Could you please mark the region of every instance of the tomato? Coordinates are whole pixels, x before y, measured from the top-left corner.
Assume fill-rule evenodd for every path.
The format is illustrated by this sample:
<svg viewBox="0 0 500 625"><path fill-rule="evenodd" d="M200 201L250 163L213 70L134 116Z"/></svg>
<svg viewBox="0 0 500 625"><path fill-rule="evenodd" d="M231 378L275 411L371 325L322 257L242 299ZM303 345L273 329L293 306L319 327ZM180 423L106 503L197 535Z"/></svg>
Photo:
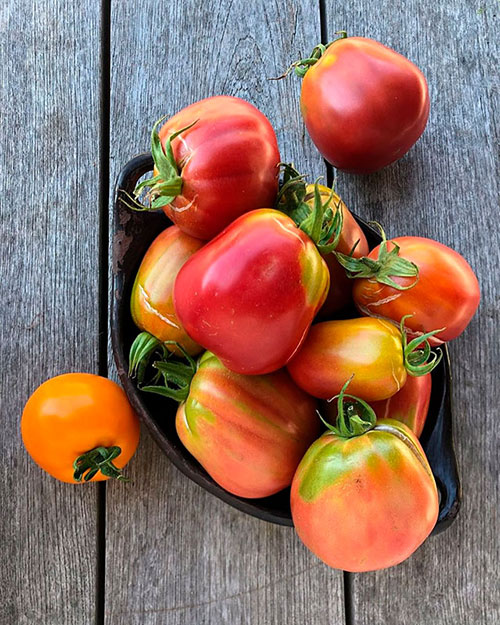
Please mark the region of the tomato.
<svg viewBox="0 0 500 625"><path fill-rule="evenodd" d="M245 376L229 371L213 354L206 352L199 361L197 370L192 379L187 399L179 405L176 418L176 426L179 437L184 445L216 482L228 491L241 497L256 498L269 496L290 485L296 468L307 448L318 435L320 424L315 412L316 405L314 400L296 387L285 370L262 376Z"/></svg>
<svg viewBox="0 0 500 625"><path fill-rule="evenodd" d="M189 354L198 354L202 349L187 334L177 318L173 303L173 285L178 272L187 259L203 246L203 242L184 233L175 226L171 226L158 235L149 248L142 261L133 286L131 298L131 314L136 325L141 329L149 332L161 341L177 341Z"/></svg>
<svg viewBox="0 0 500 625"><path fill-rule="evenodd" d="M420 377L408 376L404 386L395 394L391 397L385 400L371 403L371 406L374 410L378 419L390 418L404 423L415 433L417 437L421 436L427 416L430 400L432 384L431 374L429 373Z"/></svg>
<svg viewBox="0 0 500 625"><path fill-rule="evenodd" d="M261 374L272 372L284 366L297 350L308 332L311 322L325 299L329 284L328 269L311 239L284 214L273 209L262 209L243 215L188 260L179 272L174 287L174 305L178 317L192 339L218 356L226 367L238 373Z"/></svg>
<svg viewBox="0 0 500 625"><path fill-rule="evenodd" d="M394 420L384 419L374 424L374 420L356 431L344 431L343 436L333 430L323 434L309 449L302 460L293 479L291 491L291 511L295 528L300 538L310 550L329 566L352 572L372 571L396 565L411 555L432 531L438 516L438 495L431 469L417 438L406 425Z"/></svg>
<svg viewBox="0 0 500 625"><path fill-rule="evenodd" d="M334 254L332 252L322 255L328 267L330 276L330 288L326 299L318 314L320 318L326 318L349 305L352 301L352 282L348 277ZM351 253L354 258L365 256L369 251L368 243L365 234L345 204L337 193L333 193L331 203L332 207L338 207L342 210L343 220L342 228L336 250L347 255ZM312 209L314 201L314 185L307 185L304 200ZM321 197L326 201L330 196L332 190L326 186L318 185Z"/></svg>
<svg viewBox="0 0 500 625"><path fill-rule="evenodd" d="M479 304L480 294L478 281L473 271L465 259L451 248L431 239L409 236L394 238L386 244L390 255L394 250L394 243L400 248L398 256L393 256L389 263L402 258L415 264L418 269L418 278L397 276L397 269L393 272L383 261L379 270L372 273L370 277L356 279L353 289L353 299L361 314L385 318L399 322L404 315L412 314L405 323L415 336L440 327L445 328L435 336L430 338L430 344L435 345L451 340L461 334L472 318ZM381 282L387 274L395 284L407 288L403 291ZM372 261L378 259L381 246L378 246L366 256Z"/></svg>
<svg viewBox="0 0 500 625"><path fill-rule="evenodd" d="M353 376L350 389L355 395L367 401L373 401L385 399L397 393L405 384L408 370L414 375L426 374L439 362L440 356L435 356L426 366L420 358L421 354L415 353L416 361L412 352L417 345L413 342L406 346L402 332L390 322L378 318L362 318L322 322L313 326L301 348L287 365L288 371L298 386L313 396L327 400L338 394L346 380Z"/></svg>
<svg viewBox="0 0 500 625"><path fill-rule="evenodd" d="M150 183L153 208L162 207L166 215L182 230L192 236L206 240L210 239L241 214L259 208L273 205L278 187L278 167L280 156L274 130L265 116L251 104L239 98L227 96L216 96L199 101L185 108L168 120L156 136L156 125L152 137L152 151L155 162L154 176ZM144 187L142 182L137 191Z"/></svg>
<svg viewBox="0 0 500 625"><path fill-rule="evenodd" d="M336 40L327 46L317 46L309 59L295 64L297 73L304 76L301 91L301 110L307 130L319 151L335 167L353 173L369 173L380 169L402 157L413 145L423 133L429 114L429 99L427 83L422 73L413 63L393 50L373 40L360 37L347 37Z"/></svg>
<svg viewBox="0 0 500 625"><path fill-rule="evenodd" d="M51 378L38 387L26 403L21 420L21 430L23 442L29 454L38 465L52 476L64 482L75 483L79 481L101 481L111 477L123 479L120 469L124 467L136 451L139 439L139 422L122 389L109 379L86 373L68 373Z"/></svg>

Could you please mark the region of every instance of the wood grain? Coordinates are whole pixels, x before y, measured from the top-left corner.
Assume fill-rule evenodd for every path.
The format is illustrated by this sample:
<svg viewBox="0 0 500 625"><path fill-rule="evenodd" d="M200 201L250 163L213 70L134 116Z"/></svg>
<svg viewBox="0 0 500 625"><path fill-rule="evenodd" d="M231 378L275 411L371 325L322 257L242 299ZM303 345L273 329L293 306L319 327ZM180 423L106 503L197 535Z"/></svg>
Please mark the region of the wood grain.
<svg viewBox="0 0 500 625"><path fill-rule="evenodd" d="M498 139L498 85L493 84L499 65L496 43L498 28L498 4L494 2L472 3L462 0L440 3L412 0L404 3L382 0L373 12L373 3L361 0L350 3L326 3L329 34L344 28L351 35L368 36L378 40L413 60L427 76L432 101L429 125L420 141L401 161L377 174L360 178L338 173L338 190L352 208L363 217L384 223L389 235L413 234L435 238L462 253L478 274L482 292L480 309L465 333L450 345L454 382L453 392L455 439L463 487L463 505L455 524L445 532L427 541L411 559L394 569L377 573L353 576L353 624L419 625L496 624L500 622L500 591L497 572L500 553L498 446L499 349L498 344L499 307L498 294L499 235L498 230L498 162L495 151Z"/></svg>
<svg viewBox="0 0 500 625"><path fill-rule="evenodd" d="M113 625L266 624L343 623L342 573L328 570L301 545L292 530L266 524L235 511L197 487L170 465L145 433L138 454L129 467L133 483L126 488L111 483L107 490L107 511L106 622ZM124 162L137 152L147 150L151 124L166 112L172 114L192 102L218 93L241 96L256 105L268 116L276 129L282 155L312 174L325 171L321 160L305 135L298 108L298 82L270 82L265 78L279 75L294 58L320 37L318 2L279 2L209 1L202 3L193 1L172 3L142 2L140 7L132 1L115 2L112 9L111 167L113 179Z"/></svg>
<svg viewBox="0 0 500 625"><path fill-rule="evenodd" d="M98 2L79 6L60 1L7 1L0 7L0 99L2 103L0 133L0 238L2 242L0 296L3 317L0 326L0 397L2 420L0 436L0 498L2 509L0 516L0 624L5 625L62 625L87 625L95 622L96 571L96 487L74 487L57 482L34 465L22 446L19 427L23 404L38 385L51 376L73 370L96 371L98 302L97 287L98 266L99 92L100 8Z"/></svg>

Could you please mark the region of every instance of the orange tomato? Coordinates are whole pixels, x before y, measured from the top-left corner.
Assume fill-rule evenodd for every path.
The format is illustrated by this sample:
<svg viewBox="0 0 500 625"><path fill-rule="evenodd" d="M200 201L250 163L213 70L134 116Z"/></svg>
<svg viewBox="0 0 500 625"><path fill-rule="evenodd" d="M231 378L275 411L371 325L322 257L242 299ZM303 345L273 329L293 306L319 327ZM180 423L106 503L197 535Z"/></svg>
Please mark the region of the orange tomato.
<svg viewBox="0 0 500 625"><path fill-rule="evenodd" d="M68 373L51 378L38 387L26 403L21 420L21 430L23 442L29 454L38 465L52 476L64 482L73 483L80 481L99 481L114 477L123 480L120 469L124 467L133 455L137 447L139 439L139 422L123 390L110 379L87 373ZM80 475L80 479L75 479L77 458Z"/></svg>

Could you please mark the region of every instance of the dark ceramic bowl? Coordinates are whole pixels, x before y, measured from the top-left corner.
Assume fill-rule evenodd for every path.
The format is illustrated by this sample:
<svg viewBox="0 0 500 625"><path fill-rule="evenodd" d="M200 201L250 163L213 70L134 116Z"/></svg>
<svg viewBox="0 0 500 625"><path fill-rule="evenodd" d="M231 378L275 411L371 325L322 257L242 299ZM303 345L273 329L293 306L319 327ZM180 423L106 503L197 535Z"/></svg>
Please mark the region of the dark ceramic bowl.
<svg viewBox="0 0 500 625"><path fill-rule="evenodd" d="M163 212L142 213L129 210L122 201L122 190L131 193L140 177L152 170L153 161L150 154L143 154L134 158L125 165L117 180L114 198L113 277L113 296L111 317L113 352L121 381L131 403L159 446L178 469L208 491L239 510L264 520L284 525L292 526L289 501L289 488L271 497L259 499L246 499L230 494L215 483L201 466L180 443L175 427L176 403L170 400L138 391L136 383L127 376L129 348L138 331L131 318L129 306L131 290L140 262L153 239L170 224ZM440 511L434 533L440 532L451 524L459 510L461 492L452 438L452 417L450 399L451 376L448 351L445 346L443 360L432 373L433 379L432 392L428 416L421 440L434 474L440 495ZM367 237L371 248L380 242L380 235L361 219L357 218Z"/></svg>

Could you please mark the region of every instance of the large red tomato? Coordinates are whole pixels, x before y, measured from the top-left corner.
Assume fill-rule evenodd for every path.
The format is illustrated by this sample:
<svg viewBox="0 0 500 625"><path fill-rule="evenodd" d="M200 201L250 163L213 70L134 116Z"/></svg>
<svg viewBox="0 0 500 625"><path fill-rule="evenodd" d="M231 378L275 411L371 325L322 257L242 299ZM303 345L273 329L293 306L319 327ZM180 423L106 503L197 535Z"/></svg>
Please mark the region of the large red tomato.
<svg viewBox="0 0 500 625"><path fill-rule="evenodd" d="M322 155L337 168L354 173L367 173L375 171L402 157L420 137L426 125L429 112L429 100L427 84L422 72L410 61L396 52L373 40L360 37L348 37L336 40L327 46L317 46L310 58L304 63L297 63L297 73L304 76L301 93L301 110L309 134Z"/></svg>
<svg viewBox="0 0 500 625"><path fill-rule="evenodd" d="M176 428L181 441L218 484L235 495L251 498L270 496L290 485L297 466L308 447L319 434L320 424L315 411L316 405L314 400L296 386L284 370L263 376L244 376L230 371L212 354L208 352L200 358L197 371L192 380L188 397L177 409Z"/></svg>
<svg viewBox="0 0 500 625"><path fill-rule="evenodd" d="M187 234L205 240L210 239L241 214L259 208L273 205L277 194L280 156L274 130L265 116L251 104L239 98L227 96L217 96L202 100L187 107L168 120L157 134L155 125L152 137L152 152L155 163L154 178L147 183L151 190L152 208L162 207L167 216ZM138 190L146 184L140 183Z"/></svg>
<svg viewBox="0 0 500 625"><path fill-rule="evenodd" d="M187 334L177 318L173 303L173 288L175 279L179 270L189 257L203 246L203 242L184 233L177 226L171 226L159 234L148 249L142 261L134 282L131 297L131 314L136 325L141 329L150 333L162 342L169 341L174 341L178 343L190 354L196 354L203 350Z"/></svg>
<svg viewBox="0 0 500 625"><path fill-rule="evenodd" d="M420 237L405 236L395 238L378 246L368 254L368 265L360 258L358 270L352 260L347 263L354 270L351 275L360 277L355 280L353 291L354 302L362 314L389 319L399 323L403 316L410 315L404 324L416 335L440 328L445 328L429 340L433 346L451 340L463 332L476 311L480 297L479 285L473 270L462 256L450 248L434 240ZM402 259L412 262L418 270L418 276L398 276L398 265ZM405 287L401 290L386 283L388 277L396 286ZM394 254L394 244L400 247L399 254ZM383 250L386 244L388 253Z"/></svg>
<svg viewBox="0 0 500 625"><path fill-rule="evenodd" d="M426 355L417 349L419 338L406 345L405 335L393 324L383 319L365 318L329 321L314 324L300 349L287 365L288 370L297 385L313 396L324 399L329 399L338 394L346 380L353 376L349 389L356 395L367 401L374 401L386 399L399 391L405 384L408 370L412 375L422 375L430 371L441 357L434 355L429 363L425 363Z"/></svg>
<svg viewBox="0 0 500 625"><path fill-rule="evenodd" d="M243 215L218 236L193 255L180 270L174 286L174 305L178 317L192 339L217 355L228 368L238 373L251 374L269 373L283 367L293 356L305 338L314 317L326 297L329 284L328 269L312 240L283 213L270 209L262 209Z"/></svg>
<svg viewBox="0 0 500 625"><path fill-rule="evenodd" d="M368 422L359 416L350 403L350 420L348 424L324 434L310 447L301 462L294 477L291 490L291 512L296 531L301 539L310 550L331 567L352 572L371 571L396 565L411 555L432 531L438 516L438 495L431 469L417 438L408 427L398 421L386 419L375 422L375 414ZM358 422L353 425L353 417L358 417Z"/></svg>

